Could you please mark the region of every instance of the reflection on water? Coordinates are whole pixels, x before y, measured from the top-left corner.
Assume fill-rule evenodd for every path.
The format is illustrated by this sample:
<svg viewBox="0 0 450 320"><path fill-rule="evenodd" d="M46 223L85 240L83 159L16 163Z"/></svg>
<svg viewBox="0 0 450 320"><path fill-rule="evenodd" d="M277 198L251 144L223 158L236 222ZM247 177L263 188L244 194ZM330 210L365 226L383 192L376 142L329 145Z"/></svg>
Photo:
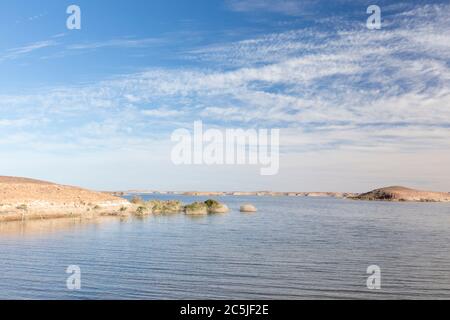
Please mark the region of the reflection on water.
<svg viewBox="0 0 450 320"><path fill-rule="evenodd" d="M179 215L152 216L141 219L102 218L94 220L69 219L0 224L0 298L15 299L209 299L266 299L355 298L450 298L450 204L363 202L321 198L224 197L219 199L233 210L228 214L194 217ZM66 287L66 268L70 265L79 265L82 273L82 291L68 291ZM382 276L382 289L376 292L366 289L367 269L371 265L380 265ZM241 214L238 207L246 203L253 203L259 209L255 215ZM179 196L181 201L188 203L204 199Z"/></svg>
<svg viewBox="0 0 450 320"><path fill-rule="evenodd" d="M110 222L118 218L106 217L97 217L95 218L69 218L33 220L22 222L23 221L6 222L0 223L0 239L12 238L35 237L45 236L52 233L62 233L68 231L75 231L85 227Z"/></svg>

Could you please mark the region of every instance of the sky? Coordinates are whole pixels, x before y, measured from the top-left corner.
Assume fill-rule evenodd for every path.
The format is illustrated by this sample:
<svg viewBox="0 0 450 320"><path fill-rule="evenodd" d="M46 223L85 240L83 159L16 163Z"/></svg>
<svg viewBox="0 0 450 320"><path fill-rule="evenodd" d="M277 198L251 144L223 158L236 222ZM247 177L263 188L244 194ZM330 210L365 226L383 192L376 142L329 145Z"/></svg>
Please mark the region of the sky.
<svg viewBox="0 0 450 320"><path fill-rule="evenodd" d="M450 192L450 3L446 1L420 1L220 0L114 0L43 0L39 1L3 0L0 6L0 175L24 176L101 190L153 189L164 190L221 190L338 191L361 192L391 184ZM179 128L191 128L200 119L206 128L280 129L280 170L275 176L262 176L258 165L175 165L171 159L172 133ZM66 7L74 4L81 8L81 30L68 30ZM370 31L366 25L369 5L377 5L381 8L382 28Z"/></svg>

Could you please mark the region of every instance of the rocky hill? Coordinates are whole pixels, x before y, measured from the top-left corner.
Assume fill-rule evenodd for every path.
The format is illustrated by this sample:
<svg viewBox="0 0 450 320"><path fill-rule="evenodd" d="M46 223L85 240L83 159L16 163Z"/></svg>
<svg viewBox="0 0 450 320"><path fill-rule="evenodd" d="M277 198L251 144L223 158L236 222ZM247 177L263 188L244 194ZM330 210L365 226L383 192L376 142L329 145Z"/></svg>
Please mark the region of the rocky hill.
<svg viewBox="0 0 450 320"><path fill-rule="evenodd" d="M390 187L378 189L352 197L352 199L361 200L367 200L390 201L404 201L427 202L450 202L450 193L442 192L437 192L425 191L417 190L399 186Z"/></svg>

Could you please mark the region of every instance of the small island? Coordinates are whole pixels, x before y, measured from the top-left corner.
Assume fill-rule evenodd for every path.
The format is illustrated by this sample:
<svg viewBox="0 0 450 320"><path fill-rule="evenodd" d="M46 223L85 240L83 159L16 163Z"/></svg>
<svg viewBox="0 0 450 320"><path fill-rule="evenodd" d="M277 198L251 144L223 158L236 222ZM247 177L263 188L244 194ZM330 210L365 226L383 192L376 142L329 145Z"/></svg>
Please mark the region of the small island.
<svg viewBox="0 0 450 320"><path fill-rule="evenodd" d="M400 186L393 186L391 187L381 188L365 193L355 196L349 197L349 199L359 200L378 201L384 201L407 202L450 202L450 193L442 192L438 192L424 191L412 189Z"/></svg>

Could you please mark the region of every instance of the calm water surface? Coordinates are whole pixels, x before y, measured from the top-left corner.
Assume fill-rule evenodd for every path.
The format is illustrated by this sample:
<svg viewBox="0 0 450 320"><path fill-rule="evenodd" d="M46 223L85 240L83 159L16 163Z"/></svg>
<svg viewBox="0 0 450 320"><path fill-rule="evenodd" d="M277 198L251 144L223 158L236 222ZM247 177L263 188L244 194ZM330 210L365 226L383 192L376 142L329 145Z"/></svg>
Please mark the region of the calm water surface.
<svg viewBox="0 0 450 320"><path fill-rule="evenodd" d="M142 219L92 221L64 220L0 225L0 299L269 299L390 298L433 298L450 299L450 204L360 202L323 198L220 197L232 210L230 214L193 218L182 215L159 216ZM82 290L74 292L67 290L65 269L70 265L79 265L82 272ZM382 273L382 290L375 292L366 289L366 268L371 265L380 265ZM255 214L242 214L238 212L239 206L248 202L255 204L260 211ZM170 196L186 203L199 200L199 198Z"/></svg>

